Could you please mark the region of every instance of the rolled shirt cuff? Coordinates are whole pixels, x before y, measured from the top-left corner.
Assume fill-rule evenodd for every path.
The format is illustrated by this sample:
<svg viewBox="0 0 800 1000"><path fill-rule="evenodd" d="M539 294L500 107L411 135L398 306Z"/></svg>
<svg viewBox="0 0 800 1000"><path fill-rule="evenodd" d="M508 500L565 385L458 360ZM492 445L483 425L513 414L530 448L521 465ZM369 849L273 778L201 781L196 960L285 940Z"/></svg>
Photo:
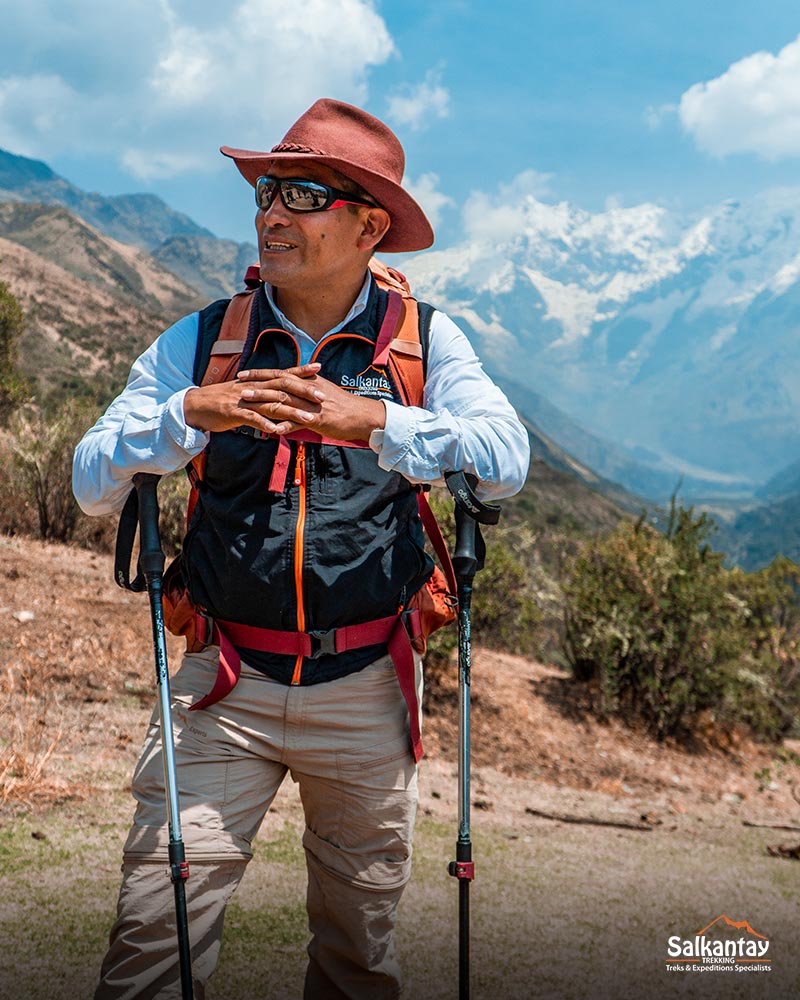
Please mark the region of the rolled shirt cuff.
<svg viewBox="0 0 800 1000"><path fill-rule="evenodd" d="M173 394L168 401L165 409L163 425L165 430L168 434L179 447L192 457L202 451L209 442L210 437L208 433L192 427L186 423L184 412L184 397L191 387L187 387Z"/></svg>

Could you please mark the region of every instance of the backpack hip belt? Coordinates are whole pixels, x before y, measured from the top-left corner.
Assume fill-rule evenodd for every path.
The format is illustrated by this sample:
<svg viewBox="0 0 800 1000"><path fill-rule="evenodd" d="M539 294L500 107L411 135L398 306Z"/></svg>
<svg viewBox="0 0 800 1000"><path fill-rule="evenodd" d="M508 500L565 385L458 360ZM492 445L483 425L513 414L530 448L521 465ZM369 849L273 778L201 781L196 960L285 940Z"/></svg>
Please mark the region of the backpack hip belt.
<svg viewBox="0 0 800 1000"><path fill-rule="evenodd" d="M409 609L398 614L368 622L344 626L326 631L301 632L272 630L213 618L198 610L195 615L195 629L197 640L205 646L219 646L218 673L212 690L190 707L190 711L205 709L226 697L238 683L241 670L241 659L236 646L264 652L302 656L312 658L378 644L386 644L396 672L400 688L409 710L411 746L416 763L423 757L419 718L420 714L412 643L421 636L420 614L417 609Z"/></svg>

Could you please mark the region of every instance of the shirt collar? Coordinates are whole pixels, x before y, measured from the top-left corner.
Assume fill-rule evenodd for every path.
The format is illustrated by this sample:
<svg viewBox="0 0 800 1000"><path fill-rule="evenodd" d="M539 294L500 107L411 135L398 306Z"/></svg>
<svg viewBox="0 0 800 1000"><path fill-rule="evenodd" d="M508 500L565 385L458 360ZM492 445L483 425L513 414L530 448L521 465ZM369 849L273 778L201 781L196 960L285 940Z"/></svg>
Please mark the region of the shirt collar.
<svg viewBox="0 0 800 1000"><path fill-rule="evenodd" d="M371 287L372 279L369 269L359 294L348 313L342 321L324 334L320 341L340 331L352 320L363 312L366 307ZM274 298L271 286L265 282L263 287L270 305L279 323L283 328L297 337L315 343L312 337L289 320L276 304Z"/></svg>

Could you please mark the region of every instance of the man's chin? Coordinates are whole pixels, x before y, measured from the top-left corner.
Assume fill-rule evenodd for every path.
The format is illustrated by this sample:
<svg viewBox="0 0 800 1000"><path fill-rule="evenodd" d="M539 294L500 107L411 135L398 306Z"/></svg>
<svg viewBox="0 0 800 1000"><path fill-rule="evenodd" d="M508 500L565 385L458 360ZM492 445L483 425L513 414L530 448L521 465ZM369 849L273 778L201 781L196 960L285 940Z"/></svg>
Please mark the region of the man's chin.
<svg viewBox="0 0 800 1000"><path fill-rule="evenodd" d="M290 272L293 268L282 265L281 261L271 258L266 261L262 259L260 263L259 270L261 280L266 283L275 288L284 287L291 284L292 278Z"/></svg>

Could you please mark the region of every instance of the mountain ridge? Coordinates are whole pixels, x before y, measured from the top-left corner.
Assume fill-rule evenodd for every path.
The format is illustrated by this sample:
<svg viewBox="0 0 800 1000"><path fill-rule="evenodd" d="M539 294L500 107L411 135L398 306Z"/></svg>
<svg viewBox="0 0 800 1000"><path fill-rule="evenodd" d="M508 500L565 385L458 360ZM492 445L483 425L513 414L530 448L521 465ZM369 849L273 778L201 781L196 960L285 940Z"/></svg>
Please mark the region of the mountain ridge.
<svg viewBox="0 0 800 1000"><path fill-rule="evenodd" d="M36 203L44 205L60 205L106 236L151 254L167 268L174 271L187 284L212 299L231 295L240 288L243 272L240 262L246 258L249 264L258 257L255 245L219 239L188 216L171 208L158 196L148 193L108 196L85 192L53 171L47 164L0 149L0 203ZM202 265L190 274L187 260L181 262L170 248L173 240L182 240L188 255L202 261ZM209 250L211 245L217 245L216 260Z"/></svg>
<svg viewBox="0 0 800 1000"><path fill-rule="evenodd" d="M404 264L416 293L450 312L477 347L487 369L529 421L540 458L603 493L628 512L661 503L675 493L720 512L725 551L756 569L781 551L800 558L793 525L800 537L800 474L793 466L800 430L793 403L800 402L800 273L800 225L791 209L792 193L783 191L748 207L731 201L689 226L655 205L593 213L527 199L521 221L491 229L493 244L477 228L473 244L419 255ZM85 195L43 163L0 151L0 235L15 242L3 245L4 275L11 269L11 286L60 361L39 379L76 384L81 366L67 355L87 349L74 332L84 323L92 357L104 357L97 398L123 378L122 350L102 342L123 302L136 331L123 342L137 351L180 314L239 289L243 269L257 257L255 246L220 240L150 195L125 195L122 201L151 215L142 232L124 244L108 233L125 222L117 200ZM682 419L652 446L646 433L649 409L663 417L677 385ZM692 442L713 432L723 463L692 462ZM636 402L621 433L607 432L615 395ZM47 272L47 260L62 267L51 288L34 276ZM710 391L708 414L697 410L697 379ZM71 321L59 322L51 299L57 287ZM732 384L715 353L724 348L726 364L740 368ZM81 290L90 309L82 314L72 293ZM30 252L10 267L14 245ZM62 204L65 200L90 212L89 220ZM658 382L659 356L672 380ZM47 189L52 201L44 206L33 194ZM742 383L747 391L725 393L725 385ZM712 318L716 324L706 336L702 326ZM705 420L716 406L718 421ZM87 292L92 284L106 296Z"/></svg>
<svg viewBox="0 0 800 1000"><path fill-rule="evenodd" d="M751 493L800 451L800 188L772 190L747 201L726 201L696 219L683 219L654 204L589 213L566 204L546 205L531 196L521 200L513 218L490 205L466 220L471 242L413 258L407 265L414 287L471 329L477 347L497 372L512 380L525 365L531 390L541 393L573 419L624 450L650 452L660 465L689 482L699 470L742 482Z"/></svg>
<svg viewBox="0 0 800 1000"><path fill-rule="evenodd" d="M63 393L88 397L103 406L123 387L132 360L150 344L165 326L163 316L137 307L101 284L82 280L58 263L48 260L23 246L0 236L0 277L23 308L27 320L18 347L18 368L33 382L38 401Z"/></svg>
<svg viewBox="0 0 800 1000"><path fill-rule="evenodd" d="M189 216L171 209L160 197L149 193L109 196L86 192L59 175L42 161L29 159L0 149L0 201L27 201L62 205L101 231L114 238L149 251L154 249L170 236L181 234L211 236L210 231L191 220Z"/></svg>

